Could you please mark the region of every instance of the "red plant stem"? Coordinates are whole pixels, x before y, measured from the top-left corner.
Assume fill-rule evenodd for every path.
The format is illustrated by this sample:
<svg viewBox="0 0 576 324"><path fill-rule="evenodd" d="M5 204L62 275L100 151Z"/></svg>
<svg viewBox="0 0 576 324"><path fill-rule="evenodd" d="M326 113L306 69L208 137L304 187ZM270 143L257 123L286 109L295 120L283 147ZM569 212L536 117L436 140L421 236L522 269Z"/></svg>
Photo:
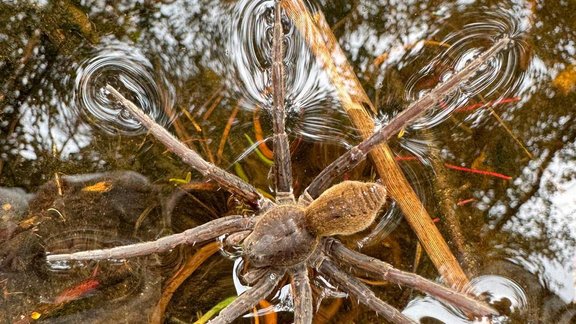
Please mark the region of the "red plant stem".
<svg viewBox="0 0 576 324"><path fill-rule="evenodd" d="M505 98L498 100L493 101L486 103L481 103L483 102L473 104L460 108L456 109L456 112L468 112L487 106L493 106L501 104L516 102L520 100L522 98L518 97L511 97L509 98Z"/></svg>
<svg viewBox="0 0 576 324"><path fill-rule="evenodd" d="M444 164L447 168L459 171L474 173L489 176L500 178L506 180L510 180L513 178L510 176L508 176L500 173L483 170L476 169L463 167L446 163L444 163ZM410 161L417 160L417 157L411 156L399 156L395 157L396 162L397 161ZM468 201L464 202L468 204Z"/></svg>
<svg viewBox="0 0 576 324"><path fill-rule="evenodd" d="M91 278L81 282L77 285L65 290L56 297L53 304L60 304L67 303L72 301L83 297L87 294L91 292L100 286L100 281L97 279Z"/></svg>
<svg viewBox="0 0 576 324"><path fill-rule="evenodd" d="M468 198L470 199L465 199L458 202L457 201L457 206L462 206L476 201L478 199L472 198Z"/></svg>
<svg viewBox="0 0 576 324"><path fill-rule="evenodd" d="M489 176L500 178L506 180L511 180L512 178L513 177L494 172L482 170L463 167L458 166L446 163L445 162L445 166L450 169L466 172L474 173Z"/></svg>

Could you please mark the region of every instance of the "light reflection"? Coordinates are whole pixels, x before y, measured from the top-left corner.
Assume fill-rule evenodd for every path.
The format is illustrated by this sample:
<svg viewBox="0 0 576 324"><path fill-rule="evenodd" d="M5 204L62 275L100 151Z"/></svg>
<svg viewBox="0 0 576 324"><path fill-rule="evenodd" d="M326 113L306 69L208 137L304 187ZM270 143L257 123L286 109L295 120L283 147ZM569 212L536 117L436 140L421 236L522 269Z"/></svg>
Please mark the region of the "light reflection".
<svg viewBox="0 0 576 324"><path fill-rule="evenodd" d="M491 249L524 258L528 268L537 273L541 281L568 302L574 299L574 218L573 183L565 180L573 178L571 162L575 155L562 153L558 147L573 146L573 92L563 93L549 83L556 75L574 63L574 30L563 12L573 12L570 1L536 3L535 30L531 33L533 55L518 91L523 99L502 114L534 155L534 160L508 155L487 166L520 170L512 182L502 183L486 180L470 181L472 195L480 201L467 217L486 218L493 230L487 229L482 237L493 243ZM197 76L200 70L214 71L226 76L229 61L215 61L214 57L226 51L218 29L228 11L221 9L229 4L216 1L155 3L148 7L139 2L104 4L100 1L83 1L82 5L89 17L102 28L101 21L119 26L125 38L136 39L149 59L158 53L159 63L179 88L183 107L193 106L207 95L194 86L201 82L219 82L212 79ZM6 162L2 175L4 180L17 178L17 185L32 187L46 180L58 167L46 169L43 164L23 165L20 158L46 162L45 154L55 148L62 160L91 144L91 130L70 113L73 103L70 99L71 87L65 81L82 60L77 56L55 48L46 39L35 52L37 59L24 71L22 85L39 85L39 89L28 93L26 88L18 85L11 94L15 100L5 102L1 118L19 114L16 130L0 139L2 160ZM389 56L377 70L400 69L413 63L408 58L419 56L425 48L423 40L432 38L445 23L451 24L458 20L455 16L476 9L478 1L434 2L420 1L403 2L383 1L360 1L360 8L340 31L339 39L346 48L360 76L371 69L373 58L388 51ZM464 152L464 147L476 145L497 156L514 147L490 148L497 138L483 139L497 134L498 126L480 110L466 118L474 135L462 135L455 129L452 134L456 149L447 148L442 152L449 159L471 162L479 151ZM10 63L19 60L23 47L20 41L28 39L26 33L19 34L15 26L19 21L29 25L41 20L28 12L11 13L0 40L4 49L9 42L11 49L0 63L3 71L11 71ZM305 137L333 140L343 135L341 131L322 137L333 128L322 122L323 113L321 109L300 125ZM105 162L98 147L93 147L83 158L99 161L84 167L101 170ZM390 79L378 75L379 82L367 81L367 85L389 83ZM0 120L2 130L8 129L11 119ZM526 7L527 1L514 1L514 7ZM511 4L496 0L494 5L506 7ZM514 16L526 16L520 9ZM294 108L295 116L303 111ZM306 68L298 71L307 72L313 68ZM62 57L54 62L52 56ZM231 97L242 97L234 92ZM46 47L52 52L46 56ZM316 108L323 104L310 104ZM330 97L322 94L318 98Z"/></svg>
<svg viewBox="0 0 576 324"><path fill-rule="evenodd" d="M284 16L285 72L287 129L290 134L302 136L308 140L334 142L347 146L354 133L347 125L346 116L335 99L332 88L325 73L321 71L315 59L307 48L305 41L288 18ZM270 81L273 14L274 1L268 0L251 1L243 0L231 8L231 19L223 32L228 35L226 54L221 60L228 67L229 83L232 89L243 99L241 103L243 109L252 111L258 107L269 112L272 107L272 91Z"/></svg>
<svg viewBox="0 0 576 324"><path fill-rule="evenodd" d="M472 293L480 299L484 300L497 309L501 315L491 319L491 323L509 323L508 316L515 313L529 313L528 306L528 297L523 289L517 283L510 279L503 276L495 275L483 275L471 279L467 292ZM443 323L481 323L482 319L471 320L464 314L457 309L429 296L414 298L402 312L417 321L421 321L434 319Z"/></svg>
<svg viewBox="0 0 576 324"><path fill-rule="evenodd" d="M518 181L517 186L518 190L509 192L510 199L515 200L517 204L504 209L505 212L493 213L501 218L495 217L491 231L501 230L511 234L509 252L512 257L521 258L527 266L539 275L556 294L563 296L568 300L572 300L576 298L570 282L574 283L575 279L574 274L576 254L576 199L576 179L576 142L572 141L566 144L559 150L553 153L543 154L539 163L534 163L525 167L522 177L524 181ZM537 191L528 197L524 197L526 192L531 193L535 187ZM564 123L561 128L571 127ZM531 242L525 245L527 241Z"/></svg>
<svg viewBox="0 0 576 324"><path fill-rule="evenodd" d="M408 100L412 101L421 97L451 75L463 69L472 61L501 38L508 37L513 40L511 45L486 62L475 75L461 84L457 90L443 98L439 108L427 114L410 126L411 129L427 129L439 124L448 118L456 109L464 107L471 99L476 97L486 104L506 98L518 96L518 86L526 78L521 69L520 62L527 53L526 44L523 38L529 30L530 25L526 23L523 17L506 10L486 10L479 19L478 15L474 15L474 22L464 25L461 30L451 33L442 40L441 44L445 44L449 48L432 60L432 62L409 80L407 87Z"/></svg>
<svg viewBox="0 0 576 324"><path fill-rule="evenodd" d="M133 102L160 125L166 126L169 120L167 112L172 109L175 94L173 88L141 53L135 48L123 43L113 41L98 50L85 62L77 70L74 95L77 110L97 127L111 134L137 135L145 132L145 128L128 114L105 90L105 86L109 84L125 94L129 100Z"/></svg>

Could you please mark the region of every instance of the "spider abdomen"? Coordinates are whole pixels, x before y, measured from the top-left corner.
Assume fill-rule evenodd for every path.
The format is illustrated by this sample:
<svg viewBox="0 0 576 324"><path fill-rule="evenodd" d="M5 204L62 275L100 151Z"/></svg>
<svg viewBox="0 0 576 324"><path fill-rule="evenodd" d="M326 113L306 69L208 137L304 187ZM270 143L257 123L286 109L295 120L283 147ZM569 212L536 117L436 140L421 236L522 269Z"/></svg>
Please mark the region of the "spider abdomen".
<svg viewBox="0 0 576 324"><path fill-rule="evenodd" d="M356 233L365 229L373 222L386 200L386 190L383 185L376 183L371 183L356 181L345 181L328 189L308 206L305 211L306 222L309 230L319 236L348 235Z"/></svg>
<svg viewBox="0 0 576 324"><path fill-rule="evenodd" d="M281 205L274 207L265 213L262 217L256 224L251 234L244 240L243 245L246 256L251 265L256 267L275 266L290 266L295 265L306 260L318 244L318 238L306 229L304 217L305 213L302 207L295 205Z"/></svg>

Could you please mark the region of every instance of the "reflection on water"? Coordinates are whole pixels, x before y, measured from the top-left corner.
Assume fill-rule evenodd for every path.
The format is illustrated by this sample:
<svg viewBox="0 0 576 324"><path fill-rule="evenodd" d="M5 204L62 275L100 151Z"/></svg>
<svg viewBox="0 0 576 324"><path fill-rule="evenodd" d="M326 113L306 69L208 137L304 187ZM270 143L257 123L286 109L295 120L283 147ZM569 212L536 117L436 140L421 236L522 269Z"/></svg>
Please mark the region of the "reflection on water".
<svg viewBox="0 0 576 324"><path fill-rule="evenodd" d="M107 4L97 1L45 3L2 2L0 8L0 41L0 119L0 185L9 188L0 190L0 288L4 292L0 304L0 321L8 322L69 294L71 289L98 280L109 285L87 291L61 309L48 309L55 320L97 318L120 320L129 313L139 319L137 310L151 308L159 299L160 286L194 249L184 248L163 257L163 263L141 261L63 264L66 271L50 272L42 261L43 250L74 249L148 239L196 225L228 212L244 212L223 202L226 194L207 191L202 198L188 191L178 194L178 207L171 202L173 187L168 178L182 178L188 169L155 144L125 134L142 134L140 126L109 105L110 100L101 90L103 83L113 83L164 125L175 116L171 130L208 159L245 176L261 189L268 189L266 160L253 154L232 163L244 150L264 152L264 148L249 142L263 143L270 139L270 35L273 1L207 1L128 1ZM574 320L576 240L576 167L575 80L569 78L576 65L576 9L574 1L414 1L356 1L320 1L312 6L322 9L354 68L377 107L383 124L414 100L463 67L503 35L514 38L513 46L488 63L480 74L444 100L444 105L406 130L404 138L390 141L401 165L412 174L411 179L443 233L449 232L444 205L456 214L467 249L453 248L457 257L471 272L473 286L507 316L497 320L522 323L529 320L568 323ZM284 18L286 58L288 126L293 148L296 188L301 187L344 148L357 141L330 83L290 21ZM229 259L209 262L183 285L168 314L172 320L189 319L237 292L233 286ZM380 223L370 235L362 238L363 249L409 271L419 262L418 272L432 279L437 275L425 259L419 258L414 237L404 224ZM451 322L466 321L465 316L435 300L386 286L376 292L414 317ZM86 174L130 168L149 177L159 188L132 175L133 185L103 174L82 179L62 177L64 197L58 196L57 178L63 174ZM376 321L377 316L348 301L333 321ZM146 203L175 213L152 212L157 223L133 233L145 208L133 202ZM325 281L318 302L322 315L342 292ZM123 189L100 195L80 190L106 178ZM269 308L289 311L291 300L286 293ZM350 176L372 178L369 167L357 170ZM382 219L402 219L390 205ZM122 291L123 284L139 289ZM261 122L260 135L254 122ZM37 197L28 204L31 193Z"/></svg>
<svg viewBox="0 0 576 324"><path fill-rule="evenodd" d="M351 138L352 130L344 126L345 115L335 100L332 86L328 82L326 74L321 71L311 52L307 50L304 38L297 32L296 28L287 17L283 17L285 52L285 74L287 121L287 131L296 136L302 136L307 140L335 142L347 145ZM243 108L249 110L260 108L270 111L272 106L271 69L272 65L271 58L272 30L275 1L270 0L248 1L237 1L231 9L231 22L225 25L223 32L228 37L223 59L229 67L228 71L231 77L229 81L233 91L237 92Z"/></svg>
<svg viewBox="0 0 576 324"><path fill-rule="evenodd" d="M571 323L575 312L574 307L569 305L557 295L549 293L539 282L539 278L521 266L506 260L492 260L491 264L480 273L487 273L472 279L467 289L469 291L474 291L480 298L489 302L501 315L492 319L492 323L520 323L527 322L538 317L538 322L547 323L552 322L556 319L561 319L559 323ZM402 312L414 319L422 322L431 323L441 322L446 323L480 323L470 319L458 310L442 302L426 296L414 298Z"/></svg>
<svg viewBox="0 0 576 324"><path fill-rule="evenodd" d="M46 251L68 251L82 249L104 248L134 242L133 232L143 239L151 239L158 230L158 218L155 214L156 194L145 177L135 172L122 172L100 173L59 177L39 188L29 203L29 212L6 237L2 237L2 247L0 251L0 268L5 279L5 289L24 292L13 299L14 307L3 309L2 322L9 322L22 316L26 318L35 314L43 318L58 318L64 321L76 321L90 314L96 318L111 319L119 315L109 309L123 309L137 320L147 316L128 309L134 305L151 305L159 291L160 278L146 265L146 261L136 259L128 260L108 260L104 262L56 262L48 265L43 259ZM137 231L120 225L135 222ZM105 302L109 305L94 307ZM129 206L126 201L133 201Z"/></svg>
<svg viewBox="0 0 576 324"><path fill-rule="evenodd" d="M118 240L117 235L114 231L104 231L91 228L83 229L80 228L58 233L45 239L46 250L53 254L60 253L68 253L72 251L77 251L99 249L103 249L130 243L130 240ZM47 264L50 271L62 272L63 271L72 271L76 268L85 267L92 262L79 262L59 261ZM108 260L114 263L121 264L126 260Z"/></svg>
<svg viewBox="0 0 576 324"><path fill-rule="evenodd" d="M475 293L484 297L499 310L503 317L514 313L527 312L531 311L526 307L529 307L527 294L517 283L510 279L502 276L490 275L483 275L478 277L473 278L470 283L470 289L475 292Z"/></svg>
<svg viewBox="0 0 576 324"><path fill-rule="evenodd" d="M93 124L111 134L127 134L136 135L145 132L144 127L131 117L128 112L118 106L106 92L105 87L108 84L123 92L125 96L139 106L147 114L163 126L168 126L168 112L172 109L174 98L173 87L167 83L164 77L156 71L146 57L135 48L121 43L111 43L90 54L90 58L79 67L76 73L74 93L75 103L74 108Z"/></svg>
<svg viewBox="0 0 576 324"><path fill-rule="evenodd" d="M485 12L481 16L475 13L461 19L465 21L473 21L446 36L437 46L441 48L446 48L423 69L408 80L407 89L408 100L412 101L423 96L436 85L446 81L450 76L465 68L468 64L505 36L513 41L503 50L486 62L474 76L460 85L456 92L445 95L439 108L432 112L428 113L410 127L414 130L427 129L435 126L444 121L458 108L464 109L472 99L477 98L486 105L494 104L506 98L517 97L519 89L516 85L523 83L526 75L522 73L521 60L529 60L527 45L523 39L530 30L529 16L523 16L530 13L497 10ZM476 107L476 111L482 111Z"/></svg>

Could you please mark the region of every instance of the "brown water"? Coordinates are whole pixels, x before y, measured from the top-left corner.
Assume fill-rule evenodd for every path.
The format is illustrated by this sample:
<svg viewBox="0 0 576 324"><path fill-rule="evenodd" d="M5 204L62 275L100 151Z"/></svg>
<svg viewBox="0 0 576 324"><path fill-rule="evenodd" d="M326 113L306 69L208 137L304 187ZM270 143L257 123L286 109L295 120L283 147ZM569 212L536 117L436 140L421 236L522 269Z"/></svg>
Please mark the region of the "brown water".
<svg viewBox="0 0 576 324"><path fill-rule="evenodd" d="M266 193L271 191L268 161L256 154L251 142L257 141L255 118L261 122L265 138L270 138L270 34L272 1L121 1L107 4L103 1L2 1L0 9L0 105L0 323L42 321L55 322L145 322L163 293L163 284L196 250L187 247L159 256L127 260L95 261L46 265L42 253L99 248L152 239L189 228L225 214L243 212L225 192L205 183L193 172L200 185L184 194L170 178L184 179L190 169L144 133L144 129L105 95L102 86L112 84L207 159L245 178ZM325 1L315 4L325 15L368 94L379 110L376 119L382 124L506 34L514 39L513 46L486 65L481 73L445 99L445 106L413 123L402 138L390 142L402 166L479 292L483 292L504 315L495 322L572 322L576 316L575 296L576 182L576 128L573 117L576 100L576 1L378 1ZM314 175L358 140L328 79L294 27L286 20L287 125L293 149L295 190L300 191ZM233 254L211 256L178 290L166 309L165 322L193 322L219 302L238 293L242 286L234 282ZM427 257L418 258L415 238L392 202L370 239L359 237L366 253L378 256L409 272L419 260L416 272L434 280L438 277ZM380 297L422 322L468 322L461 313L408 289L385 286L374 288ZM355 301L344 300L331 322L372 322L382 320ZM285 291L270 300L281 322L291 321L290 300ZM342 293L326 287L320 313L324 315ZM461 223L461 242L451 236L445 214L452 213ZM349 177L371 179L374 172L365 164Z"/></svg>

